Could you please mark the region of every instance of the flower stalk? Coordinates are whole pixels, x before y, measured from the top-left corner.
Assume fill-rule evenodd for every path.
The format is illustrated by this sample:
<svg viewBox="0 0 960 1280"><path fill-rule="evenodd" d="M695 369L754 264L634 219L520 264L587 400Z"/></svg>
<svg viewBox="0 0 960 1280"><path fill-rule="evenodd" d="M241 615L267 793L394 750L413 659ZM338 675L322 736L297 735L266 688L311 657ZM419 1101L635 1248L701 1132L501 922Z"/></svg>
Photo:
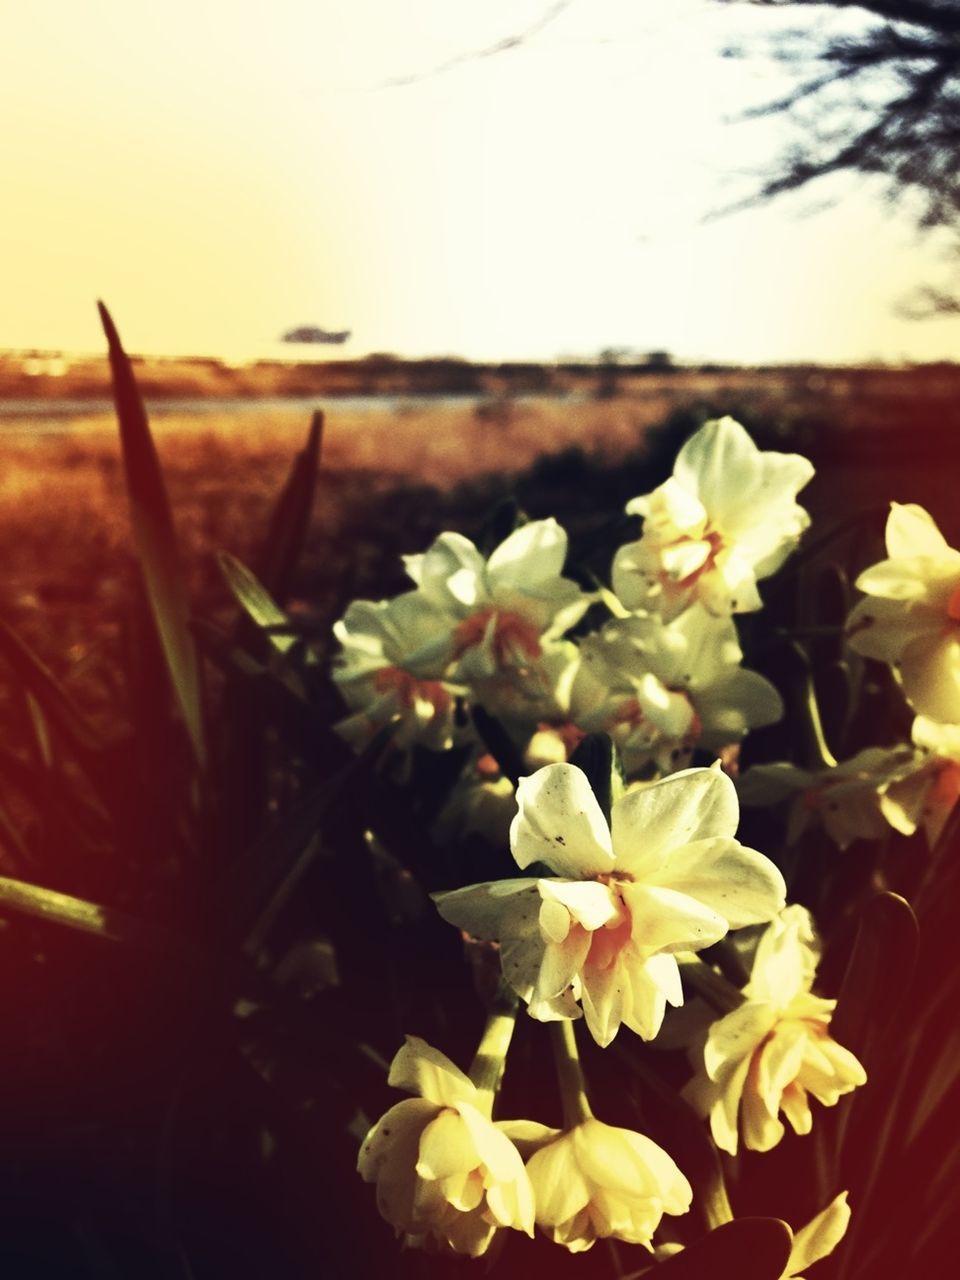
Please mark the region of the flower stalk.
<svg viewBox="0 0 960 1280"><path fill-rule="evenodd" d="M574 1024L572 1020L561 1020L550 1024L552 1047L563 1109L564 1127L569 1130L586 1120L593 1118L586 1091L586 1085L576 1043Z"/></svg>
<svg viewBox="0 0 960 1280"><path fill-rule="evenodd" d="M518 1002L516 994L501 979L481 1040L470 1067L468 1076L477 1089L480 1108L488 1115L492 1114L493 1103L500 1086L505 1068L507 1055L515 1027Z"/></svg>

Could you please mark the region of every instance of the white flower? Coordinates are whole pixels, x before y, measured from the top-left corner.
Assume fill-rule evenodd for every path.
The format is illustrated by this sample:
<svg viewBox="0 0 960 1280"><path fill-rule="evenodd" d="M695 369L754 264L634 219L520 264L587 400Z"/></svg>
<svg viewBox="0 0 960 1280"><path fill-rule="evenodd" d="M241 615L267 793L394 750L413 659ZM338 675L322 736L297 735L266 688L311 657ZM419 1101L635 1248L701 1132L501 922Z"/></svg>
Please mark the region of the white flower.
<svg viewBox="0 0 960 1280"><path fill-rule="evenodd" d="M878 840L887 835L890 827L909 836L916 828L934 779L929 755L905 743L891 748L867 747L846 761L817 770L806 770L785 762L753 766L740 776L737 787L741 803L747 807L763 806L791 799L786 836L788 845L794 844L817 819L841 850L855 840Z"/></svg>
<svg viewBox="0 0 960 1280"><path fill-rule="evenodd" d="M534 1192L537 1225L555 1242L576 1253L588 1250L598 1238L612 1237L648 1247L664 1213L680 1216L690 1209L693 1189L670 1156L648 1137L589 1117L566 1132L536 1126L541 1135L526 1167ZM503 1126L508 1133L528 1134L534 1125L511 1126Z"/></svg>
<svg viewBox="0 0 960 1280"><path fill-rule="evenodd" d="M740 668L742 654L732 619L713 616L697 603L669 624L655 615L635 615L609 621L600 632L585 638L581 645L582 666L591 670L598 688L580 714L579 725L588 731L608 731L620 749L627 776L634 776L650 763L665 771L685 766L695 745L713 751L741 740L750 729L777 722L784 710L774 685L757 673ZM596 695L604 687L607 697Z"/></svg>
<svg viewBox="0 0 960 1280"><path fill-rule="evenodd" d="M425 554L405 557L407 571L424 597L449 619L448 632L456 679L470 681L489 679L505 669L528 666L540 656L544 646L570 629L584 613L592 599L571 580L561 576L567 552L567 534L554 519L531 522L515 530L485 559L470 540L458 533L442 533Z"/></svg>
<svg viewBox="0 0 960 1280"><path fill-rule="evenodd" d="M609 827L585 774L573 765L552 764L519 781L519 811L511 827L511 850L520 869L543 862L555 875L493 882L433 895L442 917L475 936L499 941L504 975L538 1020L580 1017L579 1001L594 1040L609 1045L622 1022L647 1040L657 1035L667 1002L679 1006L683 998L675 951L698 950L719 940L729 929L769 920L783 904L785 889L780 872L762 855L739 844L734 837L740 813L731 779L714 769L691 769L621 797L613 806Z"/></svg>
<svg viewBox="0 0 960 1280"><path fill-rule="evenodd" d="M906 697L917 712L945 723L960 723L960 552L949 547L930 515L920 506L892 504L886 527L886 545L889 558L863 571L855 585L868 596L855 607L847 622L847 641L857 653L889 663L894 667Z"/></svg>
<svg viewBox="0 0 960 1280"><path fill-rule="evenodd" d="M361 1145L357 1169L365 1181L377 1184L377 1204L381 1215L413 1244L428 1238L475 1258L485 1252L498 1227L513 1227L533 1236L534 1204L530 1183L517 1148L489 1118L490 1094L482 1095L467 1076L442 1054L410 1035L390 1066L389 1084L420 1096L396 1103L371 1129Z"/></svg>
<svg viewBox="0 0 960 1280"><path fill-rule="evenodd" d="M795 501L796 494L813 476L812 464L798 455L758 450L741 424L728 417L707 423L680 448L672 477L650 494L631 500L626 509L645 518L640 541L621 547L613 561L613 590L628 609L658 609L665 618L674 618L696 598L711 612L722 615L755 610L762 606L756 583L779 568L809 523L809 516Z"/></svg>
<svg viewBox="0 0 960 1280"><path fill-rule="evenodd" d="M925 754L926 762L914 777L890 788L891 799L896 800L905 815L907 823L923 824L929 847L936 845L948 818L960 796L960 725L943 725L923 716L916 716L912 730L912 741ZM911 827L904 825L897 828L910 835Z"/></svg>
<svg viewBox="0 0 960 1280"><path fill-rule="evenodd" d="M442 678L451 657L445 639L445 619L438 609L413 590L386 602L354 601L333 630L342 647L331 676L354 714L336 724L337 732L359 750L385 724L399 721L393 744L402 748L418 743L440 751L452 745L454 734L455 689Z"/></svg>
<svg viewBox="0 0 960 1280"><path fill-rule="evenodd" d="M437 819L435 828L437 839L446 843L453 843L473 833L483 836L488 842L501 848L508 841L510 825L517 811L514 786L509 779L500 775L491 757L485 755L468 766L457 781Z"/></svg>
<svg viewBox="0 0 960 1280"><path fill-rule="evenodd" d="M761 936L743 1004L711 1025L696 1075L683 1093L701 1115L708 1116L714 1140L719 1148L736 1155L738 1147L738 1120L746 1148L766 1152L782 1139L785 1127L778 1117L781 1111L798 1134L808 1134L813 1126L808 1094L829 1106L867 1079L858 1058L830 1037L829 1026L836 1002L813 995L811 990L820 951L808 911L796 905L786 908Z"/></svg>

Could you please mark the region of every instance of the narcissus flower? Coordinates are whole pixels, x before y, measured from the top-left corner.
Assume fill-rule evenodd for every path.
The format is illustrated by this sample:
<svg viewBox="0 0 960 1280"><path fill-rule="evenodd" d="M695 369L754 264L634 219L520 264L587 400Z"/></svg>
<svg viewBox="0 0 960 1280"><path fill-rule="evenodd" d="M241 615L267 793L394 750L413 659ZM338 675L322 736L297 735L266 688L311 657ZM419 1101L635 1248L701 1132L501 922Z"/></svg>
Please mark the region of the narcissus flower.
<svg viewBox="0 0 960 1280"><path fill-rule="evenodd" d="M960 551L949 547L930 515L918 505L892 504L886 527L886 545L889 558L865 570L855 584L867 597L852 610L846 629L848 643L857 653L892 664L907 698L917 712L944 723L960 723Z"/></svg>
<svg viewBox="0 0 960 1280"><path fill-rule="evenodd" d="M675 953L708 947L734 928L771 919L784 903L785 885L776 867L764 856L739 844L734 837L740 813L731 779L714 769L691 769L622 796L614 803L609 825L584 773L573 765L558 762L520 780L517 796L519 811L511 826L511 851L520 869L542 862L555 875L491 882L433 895L442 917L474 936L499 941L504 978L528 1004L530 1015L543 1021L579 1017L582 1011L592 1036L601 1045L609 1044L622 1023L647 1040L658 1034L666 1004L680 1005L683 997Z"/></svg>
<svg viewBox="0 0 960 1280"><path fill-rule="evenodd" d="M443 677L451 655L445 641L446 617L413 590L386 602L354 601L333 628L342 649L332 670L333 679L353 713L335 726L338 733L359 750L379 729L395 720L398 724L393 743L402 748L417 743L441 751L453 745L455 690Z"/></svg>
<svg viewBox="0 0 960 1280"><path fill-rule="evenodd" d="M361 1145L357 1168L365 1181L377 1183L377 1205L381 1215L413 1244L428 1239L474 1257L484 1254L498 1227L512 1227L533 1235L534 1201L529 1179L517 1148L490 1119L491 1094L481 1092L451 1061L420 1039L409 1035L390 1065L389 1084L419 1096L396 1103L371 1129Z"/></svg>
<svg viewBox="0 0 960 1280"><path fill-rule="evenodd" d="M745 1003L712 1024L699 1058L697 1073L683 1093L701 1115L708 1116L714 1140L719 1148L736 1155L739 1130L748 1149L766 1152L780 1141L785 1131L779 1116L781 1111L798 1135L810 1132L812 1123L809 1094L825 1105L834 1105L841 1096L866 1081L865 1072L855 1056L829 1036L829 1026L836 1002L813 995L811 989L820 952L810 915L802 906L789 906L765 931L757 947L751 978L743 992Z"/></svg>
<svg viewBox="0 0 960 1280"><path fill-rule="evenodd" d="M640 541L619 548L612 567L613 590L628 610L655 609L672 619L696 599L711 612L721 615L756 610L761 606L756 581L773 573L796 545L810 518L795 500L797 492L813 477L813 465L798 455L759 450L739 423L729 417L708 422L683 445L676 459L673 476L651 493L631 500L626 512L645 517Z"/></svg>
<svg viewBox="0 0 960 1280"><path fill-rule="evenodd" d="M469 539L455 532L442 533L425 554L404 557L408 574L417 583L421 596L449 619L447 629L456 679L470 681L489 679L502 670L528 666L539 658L545 645L563 635L584 614L592 599L574 582L561 575L567 552L567 534L553 518L528 523L511 533L486 559Z"/></svg>
<svg viewBox="0 0 960 1280"><path fill-rule="evenodd" d="M783 704L774 686L758 673L741 668L742 655L733 620L714 616L697 603L668 624L658 616L636 614L611 620L599 632L587 637L580 646L582 677L589 671L606 698L594 696L581 712L580 725L589 732L607 731L620 748L627 776L633 776L651 763L664 772L686 766L695 745L713 751L741 740L749 730L776 722L783 714Z"/></svg>
<svg viewBox="0 0 960 1280"><path fill-rule="evenodd" d="M690 1184L670 1156L652 1140L631 1130L611 1126L590 1117L565 1132L527 1124L520 1127L517 1144L524 1148L520 1135L528 1138L535 1127L541 1133L526 1167L534 1191L537 1224L549 1238L573 1252L586 1251L597 1239L611 1237L648 1247L664 1213L678 1215L688 1212L693 1198Z"/></svg>
<svg viewBox="0 0 960 1280"><path fill-rule="evenodd" d="M807 771L785 761L751 767L738 779L737 787L741 802L745 807L761 807L791 800L787 829L787 844L793 845L812 824L818 821L841 850L855 840L879 840L888 834L890 826L904 834L913 834L924 799L923 793L932 783L927 755L907 743L890 748L870 747L835 765Z"/></svg>

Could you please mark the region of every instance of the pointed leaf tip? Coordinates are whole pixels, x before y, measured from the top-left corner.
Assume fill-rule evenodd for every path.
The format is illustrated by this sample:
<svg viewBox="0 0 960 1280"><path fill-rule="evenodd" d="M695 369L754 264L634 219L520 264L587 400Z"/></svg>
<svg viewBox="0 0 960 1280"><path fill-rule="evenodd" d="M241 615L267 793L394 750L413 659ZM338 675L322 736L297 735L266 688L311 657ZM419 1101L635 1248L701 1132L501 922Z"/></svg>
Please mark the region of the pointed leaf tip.
<svg viewBox="0 0 960 1280"><path fill-rule="evenodd" d="M102 300L98 299L96 304L103 329L111 350L117 349L122 351L122 346L116 326L108 309Z"/></svg>

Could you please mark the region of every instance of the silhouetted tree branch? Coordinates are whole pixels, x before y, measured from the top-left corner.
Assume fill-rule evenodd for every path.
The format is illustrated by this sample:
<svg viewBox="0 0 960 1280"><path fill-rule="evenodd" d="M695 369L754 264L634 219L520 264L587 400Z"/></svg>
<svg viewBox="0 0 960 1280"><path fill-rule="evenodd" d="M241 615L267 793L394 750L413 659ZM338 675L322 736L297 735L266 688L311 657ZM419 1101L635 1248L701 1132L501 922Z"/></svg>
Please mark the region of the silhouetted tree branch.
<svg viewBox="0 0 960 1280"><path fill-rule="evenodd" d="M532 39L557 19L572 4L574 0L555 0L539 18L522 30L502 38L487 46L458 54L425 71L391 78L384 82L382 88L394 88L407 86L445 73L461 65L491 57L518 48Z"/></svg>
<svg viewBox="0 0 960 1280"><path fill-rule="evenodd" d="M960 225L960 0L720 0L727 4L747 3L779 10L858 11L866 20L860 30L827 32L809 29L784 33L776 56L797 72L798 82L790 93L755 110L755 116L797 112L805 134L784 156L782 166L760 187L759 200L801 188L828 174L844 171L883 176L891 195L910 193L919 199L918 222L924 227Z"/></svg>
<svg viewBox="0 0 960 1280"><path fill-rule="evenodd" d="M909 201L911 212L921 229L944 228L960 231L960 0L718 0L726 4L748 4L804 16L804 27L778 32L774 47L775 57L794 74L795 84L788 93L753 110L751 116L788 115L798 127L796 140L782 155L780 165L744 204L753 204L806 188L820 178L837 173L870 175L885 180L888 199ZM904 314L960 314L960 305L953 293L925 287ZM735 57L744 51L734 48L727 52Z"/></svg>

